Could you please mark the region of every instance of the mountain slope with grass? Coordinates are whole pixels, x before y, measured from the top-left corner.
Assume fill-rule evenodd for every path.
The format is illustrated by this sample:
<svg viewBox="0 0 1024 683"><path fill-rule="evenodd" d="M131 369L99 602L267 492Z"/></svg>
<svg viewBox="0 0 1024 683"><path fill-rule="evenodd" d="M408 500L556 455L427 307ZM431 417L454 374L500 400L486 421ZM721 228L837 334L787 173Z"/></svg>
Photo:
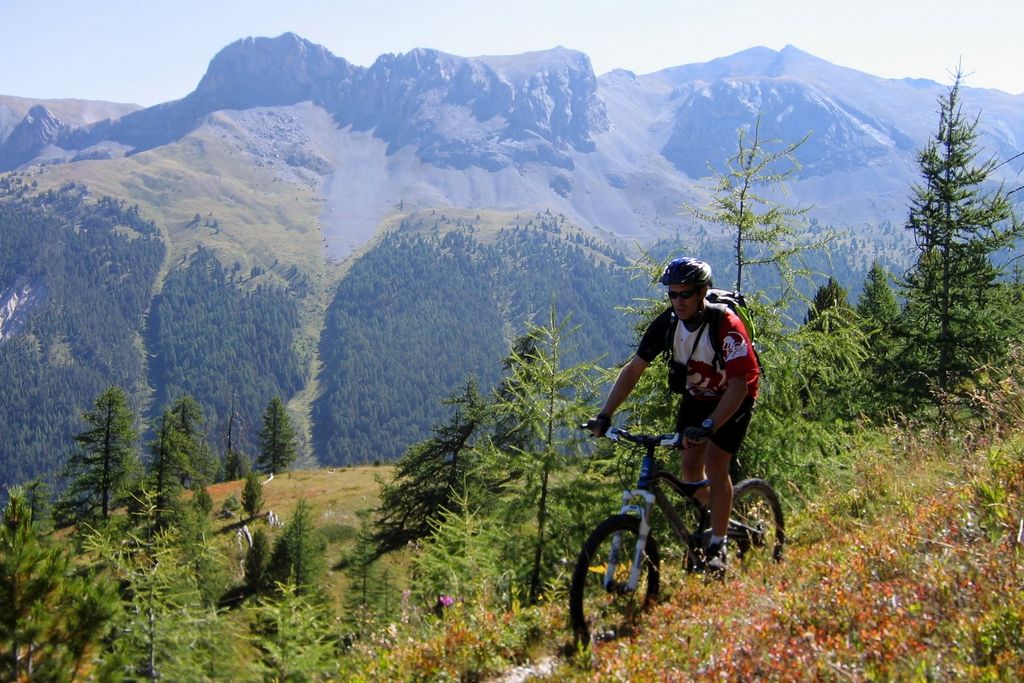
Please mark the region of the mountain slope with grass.
<svg viewBox="0 0 1024 683"><path fill-rule="evenodd" d="M496 614L455 603L440 621L416 627L403 625L389 635L386 645L360 644L354 649L353 680L640 680L1019 680L1024 674L1024 468L1024 406L1019 393L1007 393L1007 409L975 435L954 439L906 424L859 436L811 494L778 482L789 509L790 542L781 565L747 568L735 560L723 585L684 573L680 565L663 564L663 600L640 616L635 637L600 643L588 653L572 651L563 590L555 588L543 605Z"/></svg>

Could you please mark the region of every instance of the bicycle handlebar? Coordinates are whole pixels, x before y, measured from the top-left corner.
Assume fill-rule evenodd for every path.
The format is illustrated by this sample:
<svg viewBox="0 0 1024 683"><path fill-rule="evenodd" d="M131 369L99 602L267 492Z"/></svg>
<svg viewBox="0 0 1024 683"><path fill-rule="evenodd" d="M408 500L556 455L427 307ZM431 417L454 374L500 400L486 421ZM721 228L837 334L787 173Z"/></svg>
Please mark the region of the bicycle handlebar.
<svg viewBox="0 0 1024 683"><path fill-rule="evenodd" d="M633 434L626 429L612 426L607 429L604 436L613 441L624 440L645 447L654 446L677 447L681 442L681 434L675 433L658 435L642 434ZM594 426L593 421L581 425L581 429L588 430L592 430Z"/></svg>

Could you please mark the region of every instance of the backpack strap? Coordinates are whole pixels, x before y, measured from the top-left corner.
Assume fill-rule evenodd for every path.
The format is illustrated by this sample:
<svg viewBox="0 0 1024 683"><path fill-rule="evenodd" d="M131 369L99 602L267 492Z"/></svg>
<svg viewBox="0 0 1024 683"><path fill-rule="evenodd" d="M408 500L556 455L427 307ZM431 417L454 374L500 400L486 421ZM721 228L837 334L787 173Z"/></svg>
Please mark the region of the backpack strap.
<svg viewBox="0 0 1024 683"><path fill-rule="evenodd" d="M665 357L670 362L674 360L674 338L676 329L679 322L678 318L673 310L670 315L670 322L667 329L664 348Z"/></svg>
<svg viewBox="0 0 1024 683"><path fill-rule="evenodd" d="M691 348L690 357L683 365L688 366L689 361L700 342L705 330L708 328L709 338L712 342L716 359L721 358L721 350L718 348L719 344L715 341L718 336L718 332L715 328L716 324L720 323L721 318L713 315L707 317L702 324L695 339ZM667 332L665 345L666 349L667 358L670 363L674 362L674 339L676 330L679 323L678 317L673 310ZM708 304L709 309L714 304ZM721 365L724 367L724 360Z"/></svg>
<svg viewBox="0 0 1024 683"><path fill-rule="evenodd" d="M706 303L705 322L709 329L709 339L712 345L714 356L714 364L717 369L722 369L725 365L724 357L722 353L721 346L720 326L724 316L726 315L727 305L708 302Z"/></svg>

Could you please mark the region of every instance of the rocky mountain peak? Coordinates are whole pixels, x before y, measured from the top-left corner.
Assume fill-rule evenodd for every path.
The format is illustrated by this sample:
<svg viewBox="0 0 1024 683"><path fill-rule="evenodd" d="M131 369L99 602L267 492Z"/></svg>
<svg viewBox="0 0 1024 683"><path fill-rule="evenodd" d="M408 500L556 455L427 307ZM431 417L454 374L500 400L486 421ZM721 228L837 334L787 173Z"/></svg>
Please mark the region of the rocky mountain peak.
<svg viewBox="0 0 1024 683"><path fill-rule="evenodd" d="M242 109L254 106L284 105L309 100L322 104L335 98L337 88L350 81L356 69L345 60L333 55L325 48L310 42L292 33L286 33L276 38L245 38L225 47L211 61L207 71L195 90L186 99L210 111L222 108Z"/></svg>
<svg viewBox="0 0 1024 683"><path fill-rule="evenodd" d="M71 128L55 116L45 105L34 105L25 117L13 130L0 147L0 170L10 170L30 160L39 154L46 146L59 140Z"/></svg>
<svg viewBox="0 0 1024 683"><path fill-rule="evenodd" d="M339 121L363 130L374 129L376 136L388 141L390 153L406 145L414 145L421 160L458 168L473 166L495 169L517 162L541 160L570 168L569 150L588 151L593 149L592 135L609 129L604 103L597 95L597 80L587 55L564 48L505 57L460 57L421 47L404 54L380 56L356 85L352 96L337 112Z"/></svg>

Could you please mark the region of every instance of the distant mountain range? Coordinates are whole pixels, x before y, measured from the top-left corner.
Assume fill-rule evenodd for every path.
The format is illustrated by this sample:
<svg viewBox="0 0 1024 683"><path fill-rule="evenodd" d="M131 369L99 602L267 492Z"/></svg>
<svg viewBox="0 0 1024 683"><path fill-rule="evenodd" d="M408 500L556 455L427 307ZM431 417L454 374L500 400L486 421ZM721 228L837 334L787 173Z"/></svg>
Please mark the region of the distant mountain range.
<svg viewBox="0 0 1024 683"><path fill-rule="evenodd" d="M239 40L217 54L192 94L152 107L73 100L42 101L0 95L0 387L0 419L12 437L0 445L0 485L58 472L82 411L112 382L125 387L147 419L184 394L195 397L206 411L210 439L221 444L228 425L241 425L240 446L252 454L263 407L280 394L299 423L305 463L344 464L394 459L448 415L444 400L474 376L485 389L498 380L509 345L531 323L545 324L553 306L579 326L577 357L614 365L633 353L633 320L618 311L652 292L631 270L638 244L657 259L685 247L715 264L717 281L728 285L731 254L719 228L700 224L685 207L707 207L711 178L736 151L738 131L760 120L760 136L773 148L809 137L796 154L803 167L789 182L785 205L809 207L808 231L828 224L844 234L829 255L815 254L810 266L855 292L875 259L898 273L910 254L904 223L919 150L938 127L937 101L948 87L929 81L881 79L828 63L798 50L756 48L709 62L640 75L620 70L596 77L586 54L562 48L514 56L464 58L426 49L381 57L369 68L355 66L296 35ZM1024 142L1024 97L965 87L964 109L979 116L984 154L1010 160ZM1009 183L1020 184L1018 159L999 170Z"/></svg>
<svg viewBox="0 0 1024 683"><path fill-rule="evenodd" d="M294 118L280 144L288 164L315 172L328 210L320 217L328 246L340 257L372 235L395 205L515 210L553 209L586 228L644 241L693 229L693 221L680 208L706 199L708 169L719 169L736 148L737 130L761 118L761 137L789 143L811 135L796 155L804 168L789 186L791 203L810 207L819 222L860 229L904 220L909 187L916 179L916 152L937 128L937 99L948 87L928 80L887 80L829 63L790 46L778 51L758 47L705 63L681 66L645 75L618 70L596 77L586 54L563 48L512 56L466 58L426 49L383 55L369 68L357 66L291 33L274 38L246 38L218 52L196 89L185 98L141 110L110 105L103 120L55 103L0 98L0 170L129 156L177 142L224 117L238 119L247 110L311 106L327 115L314 124ZM1024 149L1024 96L964 87L965 109L979 114L985 152L1006 160ZM1007 178L1013 180L1023 163L1004 167Z"/></svg>

